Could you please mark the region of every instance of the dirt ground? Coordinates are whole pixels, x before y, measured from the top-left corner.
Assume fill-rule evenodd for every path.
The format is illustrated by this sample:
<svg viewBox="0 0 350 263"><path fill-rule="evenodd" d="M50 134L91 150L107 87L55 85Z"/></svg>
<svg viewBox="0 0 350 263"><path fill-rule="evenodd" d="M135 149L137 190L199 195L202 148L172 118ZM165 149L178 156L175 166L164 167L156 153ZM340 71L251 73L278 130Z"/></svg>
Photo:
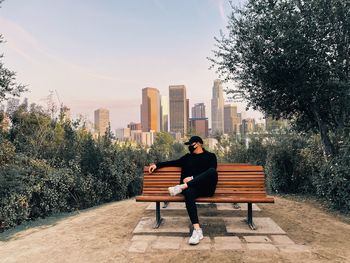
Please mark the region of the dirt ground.
<svg viewBox="0 0 350 263"><path fill-rule="evenodd" d="M136 203L134 199L111 203L79 212L68 214L64 214L36 221L0 234L0 262L72 262L76 263L83 262L218 262L222 263L227 262L350 262L350 229L349 218L325 211L315 201L292 197L276 197L276 204L260 204L259 206L262 210L259 215L271 217L287 234L296 244L310 246L311 253L295 253L264 251L215 251L211 250L205 251L171 251L149 252L141 254L128 252L133 230L141 218L146 213L145 209L150 203Z"/></svg>

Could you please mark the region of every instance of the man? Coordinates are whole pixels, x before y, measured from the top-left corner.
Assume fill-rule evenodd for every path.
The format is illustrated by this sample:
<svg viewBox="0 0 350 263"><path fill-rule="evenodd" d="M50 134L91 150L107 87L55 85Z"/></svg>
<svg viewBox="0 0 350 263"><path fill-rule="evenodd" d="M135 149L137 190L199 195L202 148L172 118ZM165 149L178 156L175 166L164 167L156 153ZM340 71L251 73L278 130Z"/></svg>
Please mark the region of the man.
<svg viewBox="0 0 350 263"><path fill-rule="evenodd" d="M203 233L199 223L195 198L207 196L209 197L214 195L218 178L216 170L217 166L217 160L216 155L207 151L203 147L203 140L198 136L192 136L189 141L184 144L189 145L188 148L190 152L177 160L155 163L157 164L150 164L149 171L151 173L158 168L173 166L182 168L181 171L180 184L172 187L168 187L169 194L172 196L182 193L185 198L186 208L194 229L188 243L194 245L198 244L203 237Z"/></svg>

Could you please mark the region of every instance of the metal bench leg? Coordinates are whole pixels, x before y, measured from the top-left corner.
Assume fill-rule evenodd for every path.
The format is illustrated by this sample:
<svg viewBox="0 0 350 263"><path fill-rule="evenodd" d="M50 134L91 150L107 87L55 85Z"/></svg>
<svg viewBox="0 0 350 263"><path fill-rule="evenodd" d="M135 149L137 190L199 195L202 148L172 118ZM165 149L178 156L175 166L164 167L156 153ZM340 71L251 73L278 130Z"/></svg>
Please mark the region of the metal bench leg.
<svg viewBox="0 0 350 263"><path fill-rule="evenodd" d="M167 207L169 203L170 202L164 202L163 205L162 209L163 208L167 208Z"/></svg>
<svg viewBox="0 0 350 263"><path fill-rule="evenodd" d="M249 226L252 230L256 230L256 227L254 223L253 222L253 218L252 203L248 203L248 211L247 222Z"/></svg>
<svg viewBox="0 0 350 263"><path fill-rule="evenodd" d="M160 202L156 202L156 222L153 228L159 228L160 224L161 224L162 220L160 212Z"/></svg>

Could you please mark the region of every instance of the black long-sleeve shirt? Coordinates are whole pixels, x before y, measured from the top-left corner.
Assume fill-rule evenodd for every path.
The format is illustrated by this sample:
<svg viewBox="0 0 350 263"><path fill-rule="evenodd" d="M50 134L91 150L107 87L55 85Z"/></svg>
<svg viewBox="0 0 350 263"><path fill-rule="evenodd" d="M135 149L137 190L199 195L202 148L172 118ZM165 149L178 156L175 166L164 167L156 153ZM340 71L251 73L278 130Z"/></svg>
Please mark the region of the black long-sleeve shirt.
<svg viewBox="0 0 350 263"><path fill-rule="evenodd" d="M204 172L210 168L217 169L217 159L215 154L207 151L203 148L203 152L198 154L193 153L189 153L183 156L177 160L168 161L156 163L156 168L169 167L173 166L176 167L181 167L181 174L180 183L183 183L183 179L190 176L196 177L197 175Z"/></svg>

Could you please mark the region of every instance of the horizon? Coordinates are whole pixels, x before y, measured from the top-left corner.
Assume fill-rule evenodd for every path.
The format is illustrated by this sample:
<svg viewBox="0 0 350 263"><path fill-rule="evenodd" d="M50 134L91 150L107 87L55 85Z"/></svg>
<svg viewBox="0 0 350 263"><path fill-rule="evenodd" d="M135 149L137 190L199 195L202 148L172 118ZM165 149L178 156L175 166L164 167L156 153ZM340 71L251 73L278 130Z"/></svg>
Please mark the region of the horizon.
<svg viewBox="0 0 350 263"><path fill-rule="evenodd" d="M185 85L191 109L195 103L204 103L211 128L211 97L213 81L218 78L214 70L209 70L210 63L207 59L215 45L214 37L219 35L220 30L224 30L231 10L228 1L216 0L176 2L166 1L129 1L125 2L91 1L68 1L52 2L36 0L28 1L13 0L2 2L0 10L0 22L3 26L1 33L5 41L1 46L5 64L8 68L17 72L17 81L28 86L29 92L22 95L21 99L26 97L29 101L42 105L52 90L57 93L55 100L57 106L61 102L71 110L73 120L81 114L93 123L93 112L99 108L107 108L110 112L111 130L124 127L131 122L140 122L140 106L142 99L142 89L146 87L158 88L160 95L167 96L169 85ZM260 113L250 110L245 117L253 117L259 122ZM244 112L245 104L236 102L239 112ZM243 0L235 0L233 4L241 4ZM234 84L226 84L223 86L232 88Z"/></svg>

